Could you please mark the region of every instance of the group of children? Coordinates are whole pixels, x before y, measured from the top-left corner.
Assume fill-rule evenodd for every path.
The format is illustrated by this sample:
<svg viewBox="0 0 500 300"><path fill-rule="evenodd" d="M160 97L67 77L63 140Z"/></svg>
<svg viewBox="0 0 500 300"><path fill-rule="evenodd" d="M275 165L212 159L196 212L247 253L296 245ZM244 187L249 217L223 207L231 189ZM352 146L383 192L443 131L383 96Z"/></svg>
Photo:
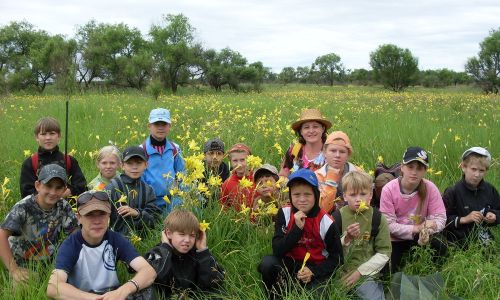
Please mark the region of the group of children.
<svg viewBox="0 0 500 300"><path fill-rule="evenodd" d="M385 173L375 179L379 190L380 210L370 203L374 194L374 181L372 177L348 161L354 150L346 133L337 130L326 136L326 130L332 125L314 110L307 111L292 127L306 144L322 143L321 154L324 164L307 163L306 146L297 167L293 161L295 145L290 147L291 158L285 159L280 172L269 163L253 170L246 164L252 150L243 143L234 144L226 153L224 143L218 138L208 140L204 146L205 181L214 175L221 178L220 204L238 211L245 208L258 209L259 203L274 203L279 209L274 219L275 231L272 242L273 254L263 258L258 268L270 297L276 297L289 286L290 279L294 278L306 288L317 288L325 284L338 269L342 269L342 282L363 299L384 299L383 285L376 279L387 269L396 272L401 268L403 257L416 245L430 245L436 252L437 263L447 252L445 238L461 247L476 239L486 245L494 238L488 228L500 222L500 197L496 189L483 179L491 163L491 155L485 148L471 147L461 156L462 179L444 192L443 199L436 185L424 178L429 164L428 152L419 147L408 147L404 153L399 176L389 181ZM15 282L25 281L29 275L28 267L31 260L49 259L55 255L55 269L50 277L47 293L52 298L64 298L68 295L93 296L100 294L121 298L134 294L147 298L153 283L160 293L167 295L183 289L217 291L222 287L224 272L208 249L205 232L192 212L173 207L181 205L183 200L169 193L172 186L179 183L176 175L185 171L185 163L179 146L167 139L171 124L170 111L161 108L151 110L148 125L150 136L139 146L128 147L121 154L115 146L105 146L97 155L98 175L87 185L76 159L59 151L58 146L61 134L58 122L52 118L42 118L35 127L35 137L39 146L37 153L25 160L22 167L20 184L23 197L11 210L0 227L0 257ZM141 257L127 238L154 228L165 215L161 242ZM116 260L122 260L136 272L133 278L120 286L116 272ZM65 198L76 195L76 215ZM56 251L61 233L70 234ZM288 187L288 197L283 197L279 187ZM223 161L227 153L230 168Z"/></svg>

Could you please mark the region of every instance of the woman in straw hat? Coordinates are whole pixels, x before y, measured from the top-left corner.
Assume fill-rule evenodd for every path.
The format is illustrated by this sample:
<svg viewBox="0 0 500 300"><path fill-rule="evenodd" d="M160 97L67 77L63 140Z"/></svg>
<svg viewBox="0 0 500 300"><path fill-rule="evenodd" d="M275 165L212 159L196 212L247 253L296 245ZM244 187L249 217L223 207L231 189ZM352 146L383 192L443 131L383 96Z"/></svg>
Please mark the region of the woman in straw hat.
<svg viewBox="0 0 500 300"><path fill-rule="evenodd" d="M318 109L306 109L301 112L299 120L293 123L291 127L295 132L298 137L298 143L292 144L287 151L281 165L280 176L288 177L292 170L297 170L303 168L308 168L314 171L320 168L325 162L325 158L322 151L324 142L326 141L327 136L326 132L332 125L330 121L326 120Z"/></svg>

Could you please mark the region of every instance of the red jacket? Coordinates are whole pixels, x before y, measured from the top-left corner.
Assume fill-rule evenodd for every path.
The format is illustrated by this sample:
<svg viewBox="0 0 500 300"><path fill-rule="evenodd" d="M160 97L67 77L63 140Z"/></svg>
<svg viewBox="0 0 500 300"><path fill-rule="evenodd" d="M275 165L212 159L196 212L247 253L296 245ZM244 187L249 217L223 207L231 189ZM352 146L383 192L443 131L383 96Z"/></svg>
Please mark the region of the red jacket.
<svg viewBox="0 0 500 300"><path fill-rule="evenodd" d="M252 182L252 186L247 188L240 187L240 181L243 177L239 177L233 172L229 178L222 184L221 190L220 203L228 207L232 207L239 212L241 209L241 205L244 204L248 207L252 208L255 186L253 179L253 173L251 172L245 177Z"/></svg>

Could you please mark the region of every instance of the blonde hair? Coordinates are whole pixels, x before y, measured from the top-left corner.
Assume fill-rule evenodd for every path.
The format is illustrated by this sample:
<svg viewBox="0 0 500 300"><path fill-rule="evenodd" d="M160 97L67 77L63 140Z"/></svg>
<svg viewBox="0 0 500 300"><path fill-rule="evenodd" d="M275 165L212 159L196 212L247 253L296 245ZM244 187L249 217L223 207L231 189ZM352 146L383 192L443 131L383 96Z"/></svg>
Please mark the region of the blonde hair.
<svg viewBox="0 0 500 300"><path fill-rule="evenodd" d="M185 210L181 209L174 209L166 218L164 221L164 228L172 232L178 231L176 232L190 233L195 232L198 236L199 228L199 222L195 215L190 211Z"/></svg>
<svg viewBox="0 0 500 300"><path fill-rule="evenodd" d="M344 192L348 190L353 190L354 192L358 192L365 189L372 190L373 186L373 178L368 174L364 172L355 170L347 173L342 179L342 188Z"/></svg>
<svg viewBox="0 0 500 300"><path fill-rule="evenodd" d="M470 164L474 164L474 163L478 164L483 167L487 170L489 169L490 163L487 157L485 156L474 153L470 153L472 154L467 155L467 157L463 160L461 164L464 166L466 166Z"/></svg>
<svg viewBox="0 0 500 300"><path fill-rule="evenodd" d="M96 158L96 163L99 163L105 156L110 155L115 155L119 164L121 163L121 156L120 152L117 147L116 147L112 145L108 145L100 149Z"/></svg>

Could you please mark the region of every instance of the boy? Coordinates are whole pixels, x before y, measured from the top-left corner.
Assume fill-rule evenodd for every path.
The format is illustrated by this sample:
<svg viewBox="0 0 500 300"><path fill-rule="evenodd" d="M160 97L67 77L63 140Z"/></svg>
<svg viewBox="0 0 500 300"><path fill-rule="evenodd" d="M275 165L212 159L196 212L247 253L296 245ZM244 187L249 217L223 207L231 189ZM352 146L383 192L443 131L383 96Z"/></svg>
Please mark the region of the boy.
<svg viewBox="0 0 500 300"><path fill-rule="evenodd" d="M185 172L185 163L179 146L167 138L171 128L171 119L169 110L162 108L157 108L150 112L148 126L150 134L141 146L146 151L147 168L142 176L142 180L152 187L156 196L156 205L161 209L163 214L170 212L173 207L182 203L181 199L177 197L171 197L169 192L175 182L177 173L181 172ZM171 203L167 203L164 199L166 195Z"/></svg>
<svg viewBox="0 0 500 300"><path fill-rule="evenodd" d="M199 222L192 212L176 209L167 216L164 222L165 229L162 233L161 243L150 250L145 256L148 261L156 270L158 275L155 281L155 287L158 289L165 299L169 298L172 294L178 292L182 293L187 290L192 290L206 292L215 292L222 284L224 277L224 273L218 265L208 249L206 232L201 230Z"/></svg>
<svg viewBox="0 0 500 300"><path fill-rule="evenodd" d="M77 228L77 221L70 204L61 198L66 188L67 173L61 166L54 164L49 164L41 167L38 179L34 182L37 193L26 197L15 204L0 227L0 257L11 275L16 282L28 280L28 270L24 268L30 260L41 260L50 259L54 253L57 244L61 236L61 232L70 233Z"/></svg>
<svg viewBox="0 0 500 300"><path fill-rule="evenodd" d="M454 242L459 246L464 247L468 241L478 240L483 244L487 244L493 237L491 231L484 226L491 227L500 223L500 197L498 192L495 187L483 179L487 172L491 163L491 155L487 150L481 147L472 147L464 152L462 156L461 168L463 173L462 179L453 186L446 189L443 196L446 208L447 224L445 228L445 232L449 240ZM475 236L474 232L480 234Z"/></svg>
<svg viewBox="0 0 500 300"><path fill-rule="evenodd" d="M225 151L224 150L224 144L219 138L215 138L207 141L204 145L203 152L204 150L204 161L205 169L203 182L204 181L205 183L210 176L220 176L223 182L229 177L229 169L227 165L223 160Z"/></svg>
<svg viewBox="0 0 500 300"><path fill-rule="evenodd" d="M279 179L278 170L273 166L269 164L263 164L262 166L255 170L254 175L255 187L255 196L253 202L253 207L255 210L258 206L258 200L260 200L266 204L274 202L279 205L280 195L280 190L277 188L276 183Z"/></svg>
<svg viewBox="0 0 500 300"><path fill-rule="evenodd" d="M77 197L77 217L82 229L72 234L61 244L56 257L55 268L50 277L47 289L47 294L50 298L59 299L123 299L151 285L156 277L156 273L143 257L139 256L132 244L121 235L108 229L111 207L108 194L102 191L88 191ZM126 263L138 273L120 287L116 270L117 259Z"/></svg>
<svg viewBox="0 0 500 300"><path fill-rule="evenodd" d="M38 173L42 166L49 164L57 164L63 167L66 171L68 180L67 187L62 196L64 198L74 195L78 195L86 190L87 183L76 159L70 155L66 155L59 151L58 145L61 138L61 129L58 121L51 117L40 118L34 129L35 138L39 146L37 152L30 157L24 160L21 170L20 179L20 189L21 197L23 198L36 192L35 183L38 177Z"/></svg>
<svg viewBox="0 0 500 300"><path fill-rule="evenodd" d="M246 159L252 153L249 147L242 143L237 143L231 147L228 154L232 171L231 176L222 184L220 200L223 205L234 208L235 210L240 211L243 204L247 207L252 207L255 186L253 180L253 173L247 167Z"/></svg>
<svg viewBox="0 0 500 300"><path fill-rule="evenodd" d="M294 276L307 287L313 287L326 282L335 271L343 262L342 248L337 228L333 225L334 221L326 212L319 207L319 199L320 195L317 178L313 171L304 168L296 171L289 176L288 185L291 204L279 209L277 219L275 223L275 232L272 243L273 255L264 257L258 268L267 289L272 297L283 288L279 283L284 281L287 273ZM302 268L306 253L310 253L310 257Z"/></svg>
<svg viewBox="0 0 500 300"><path fill-rule="evenodd" d="M341 240L344 251L345 263L347 272L342 279L346 286L353 287L359 280L360 284L356 289L357 296L361 299L385 299L382 283L374 280L389 260L392 248L389 229L387 221L376 208L369 206L373 194L371 176L361 171L352 171L343 176L342 182L343 196L348 205L333 213L333 217L340 232L344 233Z"/></svg>
<svg viewBox="0 0 500 300"><path fill-rule="evenodd" d="M155 194L151 186L141 181L141 176L147 167L147 162L144 149L138 146L133 146L126 148L123 152L123 161L122 165L123 173L112 179L110 184L105 187L105 191L109 194L112 202L111 220L110 227L113 231L121 233L127 237L131 232L143 233L145 228L154 228L161 214L161 210L156 204L156 199Z"/></svg>

